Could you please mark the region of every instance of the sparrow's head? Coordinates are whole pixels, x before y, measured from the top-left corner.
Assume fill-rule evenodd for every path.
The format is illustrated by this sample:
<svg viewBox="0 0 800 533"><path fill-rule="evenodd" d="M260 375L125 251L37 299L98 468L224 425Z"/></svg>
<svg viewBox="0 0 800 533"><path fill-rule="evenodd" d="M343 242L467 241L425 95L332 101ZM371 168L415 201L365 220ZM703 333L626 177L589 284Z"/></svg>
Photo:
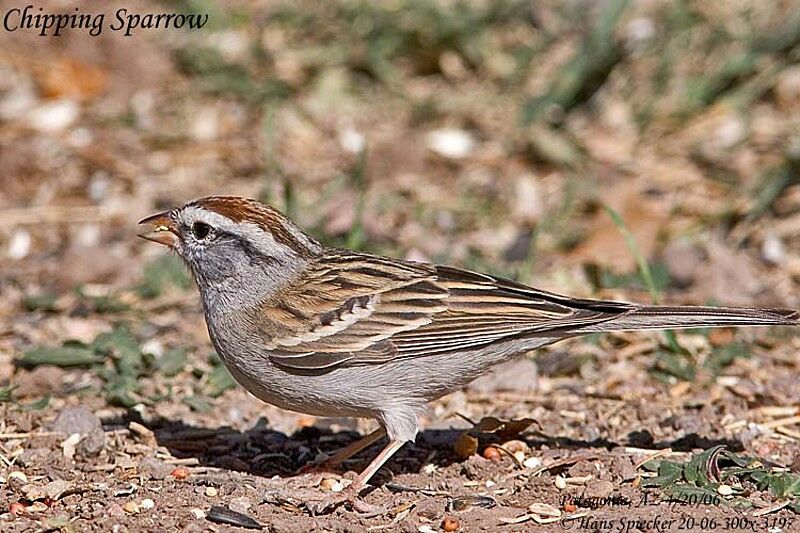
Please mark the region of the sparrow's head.
<svg viewBox="0 0 800 533"><path fill-rule="evenodd" d="M201 289L218 286L245 285L259 283L273 286L290 279L310 261L322 252L322 245L307 235L279 211L257 201L238 197L212 196L193 201L177 208L150 216L139 222L149 227L138 236L170 247L186 261Z"/></svg>

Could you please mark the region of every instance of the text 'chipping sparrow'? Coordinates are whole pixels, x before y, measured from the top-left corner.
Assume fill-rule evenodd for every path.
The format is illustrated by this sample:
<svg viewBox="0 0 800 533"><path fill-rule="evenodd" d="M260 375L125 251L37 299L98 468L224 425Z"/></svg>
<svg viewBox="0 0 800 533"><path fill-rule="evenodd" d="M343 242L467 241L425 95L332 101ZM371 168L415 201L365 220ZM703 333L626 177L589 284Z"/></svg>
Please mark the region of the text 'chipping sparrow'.
<svg viewBox="0 0 800 533"><path fill-rule="evenodd" d="M515 356L559 340L592 332L725 326L798 325L798 310L640 305L623 302L577 299L543 291L509 280L450 267L401 260L323 246L274 209L257 201L236 197L207 197L141 220L150 227L140 236L171 247L186 261L199 287L210 338L233 377L259 399L279 407L313 415L376 418L382 428L347 447L326 463L332 467L387 435L390 442L347 489L315 506L318 512L355 495L403 444L414 439L419 429L418 416L427 402L459 389L494 366Z"/></svg>

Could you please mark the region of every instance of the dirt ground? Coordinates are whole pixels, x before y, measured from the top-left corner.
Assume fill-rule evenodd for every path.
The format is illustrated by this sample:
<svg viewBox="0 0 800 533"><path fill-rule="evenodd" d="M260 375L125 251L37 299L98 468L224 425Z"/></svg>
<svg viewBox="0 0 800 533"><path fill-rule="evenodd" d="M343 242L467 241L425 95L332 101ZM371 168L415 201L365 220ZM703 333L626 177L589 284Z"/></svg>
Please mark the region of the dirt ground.
<svg viewBox="0 0 800 533"><path fill-rule="evenodd" d="M362 497L371 513L342 506L326 516L311 516L305 505L347 485L345 473L295 474L298 470L375 428L366 420L317 419L264 405L234 383L211 348L195 287L179 261L135 237L139 218L206 194L235 194L267 200L327 244L490 272L564 294L625 300L800 308L800 23L793 2L461 2L237 1L223 4L208 1L103 3L107 28L95 37L80 29L42 37L34 30L0 31L0 530L9 532L48 531L356 531L800 531L800 333L788 328L607 334L571 340L524 356L430 406L417 442L405 446L378 474ZM109 29L114 12L210 13L203 30L140 29L128 37ZM378 452L377 444L344 465L356 473ZM65 11L65 2L45 1L42 12ZM0 1L3 15L17 5Z"/></svg>

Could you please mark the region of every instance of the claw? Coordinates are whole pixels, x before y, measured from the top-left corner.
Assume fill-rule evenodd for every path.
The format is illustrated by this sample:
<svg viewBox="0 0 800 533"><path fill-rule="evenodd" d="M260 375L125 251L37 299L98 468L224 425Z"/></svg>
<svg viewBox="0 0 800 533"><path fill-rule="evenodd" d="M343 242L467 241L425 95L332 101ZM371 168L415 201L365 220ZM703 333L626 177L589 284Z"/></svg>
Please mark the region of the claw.
<svg viewBox="0 0 800 533"><path fill-rule="evenodd" d="M382 506L371 505L359 498L359 491L365 487L358 488L352 484L338 493L331 494L322 500L308 505L306 505L312 516L318 516L333 511L342 504L350 504L353 510L368 518L385 514L388 510Z"/></svg>
<svg viewBox="0 0 800 533"><path fill-rule="evenodd" d="M357 501L359 491L352 484L339 492L330 494L322 500L318 502L312 503L307 507L313 516L317 516L331 512L344 503Z"/></svg>

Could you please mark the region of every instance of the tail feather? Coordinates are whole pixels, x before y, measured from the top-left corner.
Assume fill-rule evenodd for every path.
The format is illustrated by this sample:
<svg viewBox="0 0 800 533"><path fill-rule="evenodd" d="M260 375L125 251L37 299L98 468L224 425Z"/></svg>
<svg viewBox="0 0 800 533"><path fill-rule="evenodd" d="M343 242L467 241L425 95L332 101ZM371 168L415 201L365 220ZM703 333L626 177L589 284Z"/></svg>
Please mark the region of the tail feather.
<svg viewBox="0 0 800 533"><path fill-rule="evenodd" d="M606 321L582 328L584 332L645 330L652 329L691 328L741 326L800 325L800 311L796 310L773 308L748 308L685 306L637 306Z"/></svg>

